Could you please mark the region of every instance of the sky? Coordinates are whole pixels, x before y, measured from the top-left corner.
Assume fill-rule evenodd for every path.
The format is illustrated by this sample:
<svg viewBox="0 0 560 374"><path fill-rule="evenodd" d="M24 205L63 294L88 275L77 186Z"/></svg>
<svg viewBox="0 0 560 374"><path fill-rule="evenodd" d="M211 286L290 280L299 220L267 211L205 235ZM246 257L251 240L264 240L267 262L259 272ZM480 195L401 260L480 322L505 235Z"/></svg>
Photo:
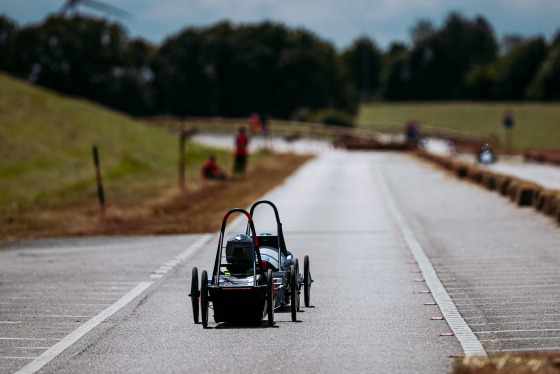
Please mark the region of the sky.
<svg viewBox="0 0 560 374"><path fill-rule="evenodd" d="M131 17L119 18L80 5L77 11L87 15L104 16L123 25L131 38L140 37L155 44L159 44L187 27L207 27L224 20L237 24L258 23L266 20L282 23L292 28L303 28L312 32L322 39L330 42L340 50L348 47L359 37L366 36L374 40L384 50L394 41L410 43L410 29L420 20L430 20L437 29L443 25L450 12L455 11L470 19L480 14L489 22L499 41L504 35L517 34L528 37L543 36L549 41L560 31L560 0L325 0L101 0L106 3L132 13ZM59 11L67 0L0 0L0 14L4 14L21 26L40 23L48 16Z"/></svg>

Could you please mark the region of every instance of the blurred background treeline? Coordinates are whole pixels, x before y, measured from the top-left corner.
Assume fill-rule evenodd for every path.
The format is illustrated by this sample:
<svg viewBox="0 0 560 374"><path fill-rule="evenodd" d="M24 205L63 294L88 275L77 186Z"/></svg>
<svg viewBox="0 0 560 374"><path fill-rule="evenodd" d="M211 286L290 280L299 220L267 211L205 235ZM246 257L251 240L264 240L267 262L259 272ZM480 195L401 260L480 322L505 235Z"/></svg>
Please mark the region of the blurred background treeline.
<svg viewBox="0 0 560 374"><path fill-rule="evenodd" d="M526 38L513 34L498 41L490 24L482 17L468 19L457 13L451 13L440 29L421 19L410 29L411 43L395 42L383 52L369 37L359 38L344 50L337 50L333 44L304 29L292 29L278 23L266 22L257 24L235 25L225 22L202 28L186 28L157 45L138 39L130 39L123 25L103 19L80 16L51 16L40 24L21 27L6 16L0 15L0 70L65 94L87 98L135 116L169 115L242 117L256 111L275 118L315 121L321 112L333 124L348 125L359 109L360 103L374 100L395 101L472 100L547 101L560 99L560 32L549 42L542 37Z"/></svg>

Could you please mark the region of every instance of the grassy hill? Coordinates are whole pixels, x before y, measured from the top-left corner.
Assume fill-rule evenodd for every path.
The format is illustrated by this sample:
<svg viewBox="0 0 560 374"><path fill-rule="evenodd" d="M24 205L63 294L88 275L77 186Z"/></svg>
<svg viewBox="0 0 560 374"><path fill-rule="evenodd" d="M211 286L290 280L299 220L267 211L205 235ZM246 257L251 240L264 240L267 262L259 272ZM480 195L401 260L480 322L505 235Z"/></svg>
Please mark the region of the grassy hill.
<svg viewBox="0 0 560 374"><path fill-rule="evenodd" d="M231 164L232 152L207 148L188 141L186 147L186 177L188 190L181 192L178 187L178 136L165 128L151 127L135 119L87 101L61 95L0 73L0 237L78 235L93 234L139 234L206 231L217 229L210 225L219 224L224 212L233 206L246 206L279 183L308 158L295 156L288 157L264 153L252 155L248 173L255 169L265 177L258 180L207 186L199 180L200 166L209 153L216 153L218 162L227 170ZM94 144L98 147L103 181L108 209L109 224L99 229L97 220L99 210L92 150ZM194 208L198 219L187 217ZM201 216L210 210L211 218Z"/></svg>
<svg viewBox="0 0 560 374"><path fill-rule="evenodd" d="M178 138L164 129L147 127L131 118L87 101L66 97L22 82L6 75L0 75L0 210L6 212L40 206L45 207L61 204L68 204L68 198L75 202L96 196L95 179L92 155L92 146L96 145L99 150L104 181L108 190L120 188L121 181L126 180L126 188L145 190L176 182ZM189 143L187 157L190 176L197 175L199 166L208 153L208 149Z"/></svg>
<svg viewBox="0 0 560 374"><path fill-rule="evenodd" d="M445 132L458 135L492 137L498 142L497 146L503 146L505 142L505 130L502 123L504 112L509 109L513 111L515 122L513 133L513 147L518 150L560 148L560 103L506 102L440 102L412 103L376 103L362 106L358 118L358 127L402 132L408 121L415 120L419 122L422 130Z"/></svg>

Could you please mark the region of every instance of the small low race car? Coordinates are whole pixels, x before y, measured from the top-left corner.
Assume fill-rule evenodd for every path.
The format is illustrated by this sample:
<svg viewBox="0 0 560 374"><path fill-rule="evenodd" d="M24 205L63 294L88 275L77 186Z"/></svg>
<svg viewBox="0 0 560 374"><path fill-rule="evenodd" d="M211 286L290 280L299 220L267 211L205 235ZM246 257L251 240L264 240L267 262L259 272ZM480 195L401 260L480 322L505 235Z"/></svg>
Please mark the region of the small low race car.
<svg viewBox="0 0 560 374"><path fill-rule="evenodd" d="M223 219L214 267L210 280L206 271L202 271L199 289L197 266L192 269L191 296L194 322L198 324L201 313L203 327L208 328L209 309L211 303L215 322L235 322L260 324L263 318L267 316L269 326L274 326L274 312L276 308L291 306L292 320L296 320L299 307L300 288L304 288L304 305L309 306L311 285L312 281L309 264L309 257L305 256L303 277L299 272L298 262L286 248L277 209L271 202L263 200L254 204L251 208L251 213L239 208L230 210ZM264 203L273 207L277 219L278 235L264 234L256 236L252 213L257 206ZM224 236L227 220L232 213L243 213L248 219L246 234L238 233L225 242Z"/></svg>
<svg viewBox="0 0 560 374"><path fill-rule="evenodd" d="M482 164L487 165L497 162L497 158L493 151L491 146L488 144L484 144L481 148L480 152L477 156L477 162Z"/></svg>

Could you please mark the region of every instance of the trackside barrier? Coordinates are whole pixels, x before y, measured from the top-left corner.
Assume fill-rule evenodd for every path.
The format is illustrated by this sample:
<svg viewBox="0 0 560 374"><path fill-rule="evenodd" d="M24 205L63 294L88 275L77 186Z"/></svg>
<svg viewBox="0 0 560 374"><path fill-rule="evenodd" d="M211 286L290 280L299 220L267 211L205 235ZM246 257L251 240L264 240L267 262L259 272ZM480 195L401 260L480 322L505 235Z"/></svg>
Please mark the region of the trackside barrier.
<svg viewBox="0 0 560 374"><path fill-rule="evenodd" d="M508 198L518 206L532 206L538 211L546 215L552 216L556 221L560 223L560 190L550 189L545 188L536 183L519 178L495 172L464 161L452 159L451 157L434 154L423 150L417 150L416 154L421 158L432 162L456 175L458 178L467 180L480 185L499 194Z"/></svg>

